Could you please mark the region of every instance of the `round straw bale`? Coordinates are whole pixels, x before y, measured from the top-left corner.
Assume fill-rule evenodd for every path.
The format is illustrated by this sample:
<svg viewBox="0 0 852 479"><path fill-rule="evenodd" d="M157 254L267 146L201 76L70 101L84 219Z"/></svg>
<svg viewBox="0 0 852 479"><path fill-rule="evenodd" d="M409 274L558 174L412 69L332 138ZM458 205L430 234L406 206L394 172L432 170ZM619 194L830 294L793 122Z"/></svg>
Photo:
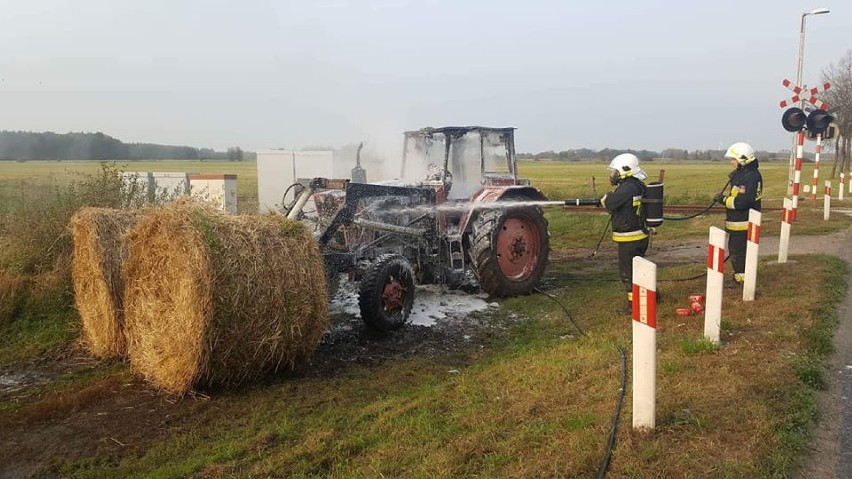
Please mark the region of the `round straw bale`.
<svg viewBox="0 0 852 479"><path fill-rule="evenodd" d="M327 327L327 299L323 263L318 244L304 225L274 215L230 216L210 209L178 204L152 210L128 235L129 252L125 267L125 300L129 357L134 369L159 386L180 395L197 387L238 384L274 370L292 368L312 355Z"/></svg>
<svg viewBox="0 0 852 479"><path fill-rule="evenodd" d="M93 355L103 358L122 357L126 352L123 311L123 281L120 269L128 251L122 237L138 220L142 214L139 210L120 210L100 208L83 208L76 212L70 222L73 244L71 271L75 297L75 303L82 322L83 342Z"/></svg>

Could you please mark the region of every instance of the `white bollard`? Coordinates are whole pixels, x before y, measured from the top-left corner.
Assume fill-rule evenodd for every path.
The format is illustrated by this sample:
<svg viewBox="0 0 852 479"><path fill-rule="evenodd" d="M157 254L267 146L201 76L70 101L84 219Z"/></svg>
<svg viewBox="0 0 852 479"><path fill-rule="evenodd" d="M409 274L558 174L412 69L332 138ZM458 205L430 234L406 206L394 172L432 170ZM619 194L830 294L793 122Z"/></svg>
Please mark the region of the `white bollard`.
<svg viewBox="0 0 852 479"><path fill-rule="evenodd" d="M838 193L839 195L838 199L842 201L844 198L845 179L845 175L842 171L840 174L839 185Z"/></svg>
<svg viewBox="0 0 852 479"><path fill-rule="evenodd" d="M655 429L656 365L656 264L638 256L633 258L632 312L633 352L633 429L650 430Z"/></svg>
<svg viewBox="0 0 852 479"><path fill-rule="evenodd" d="M704 336L714 343L719 345L720 339L721 313L724 274L725 250L728 240L728 234L722 229L710 226L707 268L706 296Z"/></svg>
<svg viewBox="0 0 852 479"><path fill-rule="evenodd" d="M778 263L785 263L787 262L790 239L792 208L792 201L786 197L783 201L783 207L778 256Z"/></svg>
<svg viewBox="0 0 852 479"><path fill-rule="evenodd" d="M831 194L831 181L825 181L824 209L824 221L829 221L830 212Z"/></svg>
<svg viewBox="0 0 852 479"><path fill-rule="evenodd" d="M761 212L751 209L749 211L749 221L747 233L747 245L745 267L745 276L743 290L743 301L754 301L755 295L758 259L761 219Z"/></svg>

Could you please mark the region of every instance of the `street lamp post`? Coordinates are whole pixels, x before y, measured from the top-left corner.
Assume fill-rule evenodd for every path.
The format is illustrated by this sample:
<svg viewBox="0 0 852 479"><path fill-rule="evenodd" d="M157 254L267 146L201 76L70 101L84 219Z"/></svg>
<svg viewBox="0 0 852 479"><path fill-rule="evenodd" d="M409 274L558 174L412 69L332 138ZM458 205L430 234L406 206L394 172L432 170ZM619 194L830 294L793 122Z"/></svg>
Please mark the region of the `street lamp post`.
<svg viewBox="0 0 852 479"><path fill-rule="evenodd" d="M807 16L813 15L826 14L830 12L829 8L821 7L801 14L800 33L797 69L797 80L796 85L801 87L802 85L805 34ZM791 195L793 186L794 164L796 154L797 142L797 133L793 133L788 175L788 182L787 195ZM799 108L803 108L804 104L804 99L802 96L799 103Z"/></svg>

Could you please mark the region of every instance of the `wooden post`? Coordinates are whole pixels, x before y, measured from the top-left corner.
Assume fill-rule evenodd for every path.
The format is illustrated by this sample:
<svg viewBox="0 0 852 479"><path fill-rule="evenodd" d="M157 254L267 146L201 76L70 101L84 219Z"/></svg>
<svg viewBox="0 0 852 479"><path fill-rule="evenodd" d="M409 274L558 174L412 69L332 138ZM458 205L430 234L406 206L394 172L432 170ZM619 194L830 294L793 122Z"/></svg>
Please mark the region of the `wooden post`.
<svg viewBox="0 0 852 479"><path fill-rule="evenodd" d="M783 201L783 207L778 256L778 263L787 263L791 229L792 201L786 197Z"/></svg>
<svg viewBox="0 0 852 479"><path fill-rule="evenodd" d="M633 258L633 299L632 303L633 357L633 430L651 430L655 429L656 349L656 264L638 256Z"/></svg>
<svg viewBox="0 0 852 479"><path fill-rule="evenodd" d="M745 268L745 275L743 291L743 301L754 301L756 285L757 269L759 258L758 254L759 246L761 219L761 212L751 209L749 211L749 221L747 233L747 246Z"/></svg>
<svg viewBox="0 0 852 479"><path fill-rule="evenodd" d="M728 240L728 233L716 227L710 227L707 266L706 298L704 336L714 343L719 345L720 339L721 313L724 274L725 250Z"/></svg>
<svg viewBox="0 0 852 479"><path fill-rule="evenodd" d="M831 194L831 181L825 181L824 209L824 221L829 221L830 212Z"/></svg>

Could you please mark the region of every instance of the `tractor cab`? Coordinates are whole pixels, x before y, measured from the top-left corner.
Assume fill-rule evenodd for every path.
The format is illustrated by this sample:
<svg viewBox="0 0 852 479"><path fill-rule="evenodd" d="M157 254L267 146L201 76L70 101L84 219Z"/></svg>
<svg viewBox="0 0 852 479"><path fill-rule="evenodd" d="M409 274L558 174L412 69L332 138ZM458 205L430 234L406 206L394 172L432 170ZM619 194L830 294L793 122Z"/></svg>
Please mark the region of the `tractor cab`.
<svg viewBox="0 0 852 479"><path fill-rule="evenodd" d="M494 128L472 126L460 127L425 128L405 133L401 178L410 181L419 181L421 185L434 187L442 200L469 200L485 186L510 186L518 184L514 142L514 128Z"/></svg>

